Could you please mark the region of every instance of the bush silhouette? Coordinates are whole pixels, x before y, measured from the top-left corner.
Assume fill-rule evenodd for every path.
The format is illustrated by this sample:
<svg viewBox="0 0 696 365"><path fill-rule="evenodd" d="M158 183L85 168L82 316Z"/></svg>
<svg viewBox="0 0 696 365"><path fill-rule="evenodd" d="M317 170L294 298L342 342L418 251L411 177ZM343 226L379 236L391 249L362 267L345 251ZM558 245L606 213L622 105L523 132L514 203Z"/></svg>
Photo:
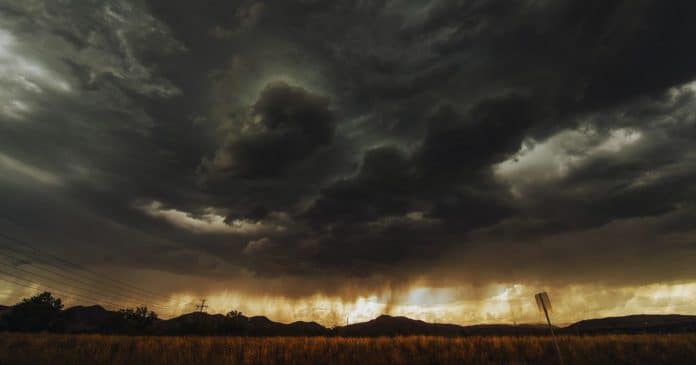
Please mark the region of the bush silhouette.
<svg viewBox="0 0 696 365"><path fill-rule="evenodd" d="M229 318L236 318L244 316L242 315L244 314L240 311L236 310L232 310L225 315Z"/></svg>
<svg viewBox="0 0 696 365"><path fill-rule="evenodd" d="M25 299L13 306L6 319L8 327L11 331L30 332L49 330L51 326L58 318L63 305L60 299L53 297L50 292L44 292L30 298Z"/></svg>
<svg viewBox="0 0 696 365"><path fill-rule="evenodd" d="M154 311L149 311L145 305L140 307L124 309L118 310L121 317L121 326L120 330L123 332L130 333L140 332L146 329L159 318Z"/></svg>

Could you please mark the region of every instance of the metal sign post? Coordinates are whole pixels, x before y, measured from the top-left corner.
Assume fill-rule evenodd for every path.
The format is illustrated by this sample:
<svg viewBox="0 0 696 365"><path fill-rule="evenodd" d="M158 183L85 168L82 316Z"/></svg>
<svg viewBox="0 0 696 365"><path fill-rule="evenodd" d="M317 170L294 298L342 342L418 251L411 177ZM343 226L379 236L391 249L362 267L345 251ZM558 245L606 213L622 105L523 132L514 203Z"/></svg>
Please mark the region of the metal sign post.
<svg viewBox="0 0 696 365"><path fill-rule="evenodd" d="M546 318L554 343L557 354L561 365L564 365L564 363L557 340L555 334L553 327L550 320L549 313L552 309L552 308L548 294L546 292L542 292L535 295L535 297L538 309L543 312Z"/></svg>

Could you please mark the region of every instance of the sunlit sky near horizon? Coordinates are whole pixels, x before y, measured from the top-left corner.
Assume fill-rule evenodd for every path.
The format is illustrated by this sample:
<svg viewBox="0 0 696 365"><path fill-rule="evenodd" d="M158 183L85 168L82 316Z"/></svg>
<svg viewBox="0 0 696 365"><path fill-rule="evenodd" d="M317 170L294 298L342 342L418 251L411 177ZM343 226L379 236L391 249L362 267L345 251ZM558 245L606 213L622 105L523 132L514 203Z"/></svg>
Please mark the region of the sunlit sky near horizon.
<svg viewBox="0 0 696 365"><path fill-rule="evenodd" d="M557 323L636 313L696 313L696 66L694 2L540 0L241 0L237 1L131 0L80 1L0 0L0 304L11 304L40 290L51 290L70 304L102 304L107 308L147 305L166 318L192 311L204 297L212 314L236 310L281 321L312 320L330 326L369 320L383 313L458 324L541 322L533 294L548 291Z"/></svg>

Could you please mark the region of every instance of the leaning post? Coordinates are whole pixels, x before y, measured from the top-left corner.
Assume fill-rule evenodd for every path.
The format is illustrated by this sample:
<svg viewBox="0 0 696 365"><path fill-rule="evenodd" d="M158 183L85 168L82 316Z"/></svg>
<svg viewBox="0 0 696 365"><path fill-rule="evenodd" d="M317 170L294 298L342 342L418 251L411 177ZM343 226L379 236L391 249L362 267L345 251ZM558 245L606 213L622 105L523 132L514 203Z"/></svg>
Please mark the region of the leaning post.
<svg viewBox="0 0 696 365"><path fill-rule="evenodd" d="M535 297L538 309L543 312L547 321L552 337L559 360L560 364L564 365L564 363L557 340L555 334L553 327L551 323L549 315L549 311L552 311L552 308L548 294L546 292L536 293Z"/></svg>

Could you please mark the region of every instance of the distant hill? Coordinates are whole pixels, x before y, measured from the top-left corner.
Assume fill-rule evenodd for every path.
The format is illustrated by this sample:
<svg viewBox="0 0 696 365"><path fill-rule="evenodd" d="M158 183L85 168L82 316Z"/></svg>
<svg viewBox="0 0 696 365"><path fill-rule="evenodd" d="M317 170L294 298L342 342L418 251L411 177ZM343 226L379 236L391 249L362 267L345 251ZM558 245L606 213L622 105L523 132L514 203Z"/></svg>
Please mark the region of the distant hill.
<svg viewBox="0 0 696 365"><path fill-rule="evenodd" d="M540 335L549 333L546 326L526 324L522 325L488 324L465 326L450 324L430 323L399 316L395 317L386 315L382 315L373 320L365 322L352 324L334 329L335 334L343 336L354 336L358 337L369 336L418 335L453 336L474 335Z"/></svg>
<svg viewBox="0 0 696 365"><path fill-rule="evenodd" d="M685 332L696 332L696 316L690 315L628 315L630 316L612 317L586 320L580 321L562 329L563 333L583 333L587 334L596 333L662 333Z"/></svg>
<svg viewBox="0 0 696 365"><path fill-rule="evenodd" d="M75 333L114 332L114 328L119 316L117 312L109 311L98 305L92 306L80 306L72 307L62 311L57 322L53 324L54 328L59 328L62 332Z"/></svg>
<svg viewBox="0 0 696 365"><path fill-rule="evenodd" d="M330 335L330 330L314 322L295 322L288 324L274 322L263 316L248 317L244 316L228 317L219 314L213 315L205 313L195 312L167 320L160 320L153 324L150 331L154 334L169 335L204 334L248 335L257 336L299 336Z"/></svg>
<svg viewBox="0 0 696 365"><path fill-rule="evenodd" d="M168 334L174 335L195 334L193 333L204 334L211 333L220 331L224 329L223 324L225 319L225 315L209 315L204 313L194 312L167 320L159 320L151 325L150 332L163 335Z"/></svg>
<svg viewBox="0 0 696 365"><path fill-rule="evenodd" d="M381 315L375 319L365 322L352 324L334 329L336 334L344 336L374 336L407 335L437 335L448 336L459 335L465 327L452 324L438 324L428 323L420 320L416 320L405 317L394 317L386 315Z"/></svg>
<svg viewBox="0 0 696 365"><path fill-rule="evenodd" d="M5 317L5 315L9 312L10 308L10 307L0 305L0 332L5 331L7 331L8 327Z"/></svg>
<svg viewBox="0 0 696 365"><path fill-rule="evenodd" d="M465 326L461 334L464 335L475 335L479 336L492 335L506 335L510 336L523 335L547 335L549 332L548 326L540 324L520 324L516 325L500 324L482 324L476 325Z"/></svg>
<svg viewBox="0 0 696 365"><path fill-rule="evenodd" d="M162 335L225 335L248 336L339 336L362 337L407 335L451 336L522 335L548 335L548 329L545 325L531 324L510 325L504 324L485 324L465 326L451 324L433 323L397 316L382 315L372 320L329 329L315 322L303 322L283 323L275 322L263 316L246 317L241 315L233 317L198 312L185 314L168 320L155 319L142 326L135 325L121 313L107 310L96 306L76 306L61 311L46 324L45 329L52 332L73 333L116 333ZM628 316L584 320L556 330L559 334L640 333L696 332L696 316L684 315L630 315ZM0 331L12 330L7 320L12 314L12 307L0 306Z"/></svg>

